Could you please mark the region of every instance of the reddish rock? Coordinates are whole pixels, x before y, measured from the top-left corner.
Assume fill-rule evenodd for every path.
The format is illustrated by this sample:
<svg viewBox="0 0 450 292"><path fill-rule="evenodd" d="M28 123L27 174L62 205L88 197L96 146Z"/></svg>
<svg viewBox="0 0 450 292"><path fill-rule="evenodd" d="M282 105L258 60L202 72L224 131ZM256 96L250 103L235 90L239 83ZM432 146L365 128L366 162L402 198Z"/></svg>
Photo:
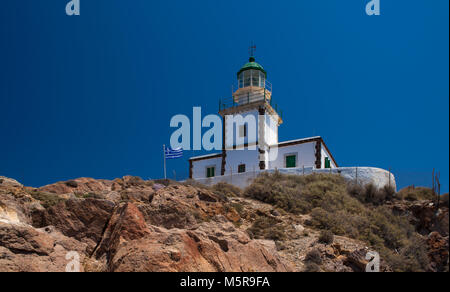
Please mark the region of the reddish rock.
<svg viewBox="0 0 450 292"><path fill-rule="evenodd" d="M25 225L7 224L0 222L0 272L64 272L71 259L67 260L66 255L70 252L74 252L78 253L80 262L80 271L84 271L82 263L85 259L85 255L86 245L73 239L65 237L60 233L51 228L43 229L36 229L30 226Z"/></svg>
<svg viewBox="0 0 450 292"><path fill-rule="evenodd" d="M98 258L105 254L110 257L114 254L121 243L134 240L139 239L150 233L150 232L147 226L143 215L133 203L126 203L115 209L113 214L103 235L103 237L94 255Z"/></svg>
<svg viewBox="0 0 450 292"><path fill-rule="evenodd" d="M449 212L447 207L436 208L435 204L428 202L421 202L423 203L418 203L411 206L410 209L416 221L416 227L418 231L424 235L426 235L433 231L436 231L445 236L449 236Z"/></svg>
<svg viewBox="0 0 450 292"><path fill-rule="evenodd" d="M59 194L79 193L83 194L92 193L96 193L100 194L104 191L111 191L111 189L113 182L108 180L98 180L90 178L80 178L65 182L60 182L42 187L38 188L38 191Z"/></svg>
<svg viewBox="0 0 450 292"><path fill-rule="evenodd" d="M282 263L279 257L269 252L261 245L255 241L251 241L238 231L234 231L230 234L219 232L219 235L209 235L203 232L207 230L190 231L175 229L169 230L150 226L150 234L138 240L124 242L112 257L109 266L109 271L122 272L138 271L143 272L270 272L293 271L290 266ZM238 241L240 236L245 238L244 243ZM208 226L208 233L214 233Z"/></svg>
<svg viewBox="0 0 450 292"><path fill-rule="evenodd" d="M66 236L74 238L88 245L88 251L92 252L102 238L103 232L114 210L114 203L106 200L86 199L70 199L41 212L40 220L35 221L35 227L54 226ZM35 218L39 217L35 214Z"/></svg>
<svg viewBox="0 0 450 292"><path fill-rule="evenodd" d="M97 259L103 259L108 261L107 266L108 271L124 272L137 271L142 272L183 271L190 272L237 271L290 271L289 267L281 262L279 258L269 252L261 245L255 241L251 241L246 234L238 230L230 223L219 223L215 222L205 223L195 230L166 229L153 226L147 226L143 215L134 204L128 203L119 207L114 213L107 228L102 241L95 254Z"/></svg>
<svg viewBox="0 0 450 292"><path fill-rule="evenodd" d="M449 236L445 237L441 236L438 232L433 232L428 235L427 243L429 248L430 270L434 272L439 272L448 271L449 259Z"/></svg>
<svg viewBox="0 0 450 292"><path fill-rule="evenodd" d="M232 222L238 222L240 218L239 214L232 208L226 208L225 203L214 193L207 190L203 190L190 186L172 186L161 189L152 195L151 199L149 204L143 204L139 205L139 209L145 216L147 223L152 225L164 227L169 229L174 228L189 228L203 222L208 221L216 215L222 215Z"/></svg>

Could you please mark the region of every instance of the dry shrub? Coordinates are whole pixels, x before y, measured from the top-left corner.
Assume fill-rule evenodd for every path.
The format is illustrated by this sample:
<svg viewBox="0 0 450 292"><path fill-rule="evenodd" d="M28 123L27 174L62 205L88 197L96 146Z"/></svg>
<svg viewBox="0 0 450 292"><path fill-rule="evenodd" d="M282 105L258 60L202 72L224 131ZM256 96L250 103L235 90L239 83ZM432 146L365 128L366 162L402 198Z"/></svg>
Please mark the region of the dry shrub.
<svg viewBox="0 0 450 292"><path fill-rule="evenodd" d="M239 188L233 185L224 182L220 182L210 188L215 193L220 196L231 197L237 197L242 195L242 190Z"/></svg>
<svg viewBox="0 0 450 292"><path fill-rule="evenodd" d="M248 232L254 239L260 239L283 240L287 238L284 227L278 222L272 218L268 217L258 217L252 225L248 230Z"/></svg>
<svg viewBox="0 0 450 292"><path fill-rule="evenodd" d="M417 242L414 226L404 217L393 214L392 210L381 203L394 197L394 190L386 188L378 190L372 185L363 187L357 186L348 186L344 179L338 175L328 174L316 174L305 176L285 175L275 173L261 175L244 192L246 196L271 204L288 212L295 213L310 214L311 218L308 223L311 227L321 230L328 230L337 235L345 236L364 241L380 253L381 257L386 259L387 263L396 271L420 270L424 271L426 267L426 252L422 247L426 245L414 246ZM428 190L418 190L418 197L428 197Z"/></svg>
<svg viewBox="0 0 450 292"><path fill-rule="evenodd" d="M314 263L310 262L307 262L305 268L305 272L310 273L314 273L321 272L321 270L320 266Z"/></svg>
<svg viewBox="0 0 450 292"><path fill-rule="evenodd" d="M409 186L409 187L404 188L398 192L398 197L399 199L403 199L408 201L427 200L434 200L435 196L430 188Z"/></svg>
<svg viewBox="0 0 450 292"><path fill-rule="evenodd" d="M305 258L305 262L309 263L313 263L318 265L322 265L323 262L320 251L316 250L318 249L314 249L307 253L307 254Z"/></svg>
<svg viewBox="0 0 450 292"><path fill-rule="evenodd" d="M31 191L30 194L33 198L39 201L43 207L47 209L60 203L65 201L65 199L60 197L56 194L38 191Z"/></svg>
<svg viewBox="0 0 450 292"><path fill-rule="evenodd" d="M447 193L443 195L442 195L440 199L440 206L444 206L449 207L449 194Z"/></svg>
<svg viewBox="0 0 450 292"><path fill-rule="evenodd" d="M331 231L327 230L322 230L320 234L319 239L318 239L320 243L328 244L332 244L334 241L334 235Z"/></svg>

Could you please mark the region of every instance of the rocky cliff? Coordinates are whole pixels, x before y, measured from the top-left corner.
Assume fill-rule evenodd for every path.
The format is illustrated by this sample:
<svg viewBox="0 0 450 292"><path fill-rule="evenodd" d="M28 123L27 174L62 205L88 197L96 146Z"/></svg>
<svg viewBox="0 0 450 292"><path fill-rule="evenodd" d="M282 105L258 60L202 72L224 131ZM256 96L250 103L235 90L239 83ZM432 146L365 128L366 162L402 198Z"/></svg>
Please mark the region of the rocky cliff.
<svg viewBox="0 0 450 292"><path fill-rule="evenodd" d="M236 195L239 190L228 191L226 185L214 189L184 184L148 181L131 176L113 180L99 180L84 178L57 183L39 188L26 187L11 179L0 176L0 271L65 271L70 259L67 254L74 251L79 255L81 271L129 272L134 271L241 272L258 271L263 272L306 271L364 271L366 263L365 255L369 249L366 243L343 236L335 236L331 241L324 240L320 229L306 226L310 216L288 213L270 204ZM448 264L448 210L446 214L447 226L437 228L435 223L428 221L426 206L405 207L392 205L396 212L411 213L423 225L423 229L434 233L429 236L429 255L435 265L431 269L441 270ZM390 271L390 266L382 261L382 271Z"/></svg>

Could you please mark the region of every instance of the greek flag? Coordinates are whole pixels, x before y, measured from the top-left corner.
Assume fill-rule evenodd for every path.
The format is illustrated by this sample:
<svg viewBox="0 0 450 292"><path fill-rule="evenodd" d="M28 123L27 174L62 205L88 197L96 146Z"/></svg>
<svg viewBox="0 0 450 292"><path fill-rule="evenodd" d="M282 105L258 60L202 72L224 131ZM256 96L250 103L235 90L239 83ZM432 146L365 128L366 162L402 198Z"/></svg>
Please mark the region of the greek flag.
<svg viewBox="0 0 450 292"><path fill-rule="evenodd" d="M169 147L166 147L165 150L165 158L168 159L174 159L181 158L183 155L183 149L181 148L173 149Z"/></svg>

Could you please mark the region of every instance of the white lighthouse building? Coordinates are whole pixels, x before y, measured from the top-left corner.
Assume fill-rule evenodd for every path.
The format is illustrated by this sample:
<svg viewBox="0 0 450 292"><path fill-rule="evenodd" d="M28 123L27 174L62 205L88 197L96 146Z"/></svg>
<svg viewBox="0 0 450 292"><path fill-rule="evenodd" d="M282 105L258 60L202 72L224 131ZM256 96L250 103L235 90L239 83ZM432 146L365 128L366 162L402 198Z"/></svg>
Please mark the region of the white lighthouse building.
<svg viewBox="0 0 450 292"><path fill-rule="evenodd" d="M213 178L234 176L247 173L259 173L263 171L278 169L333 169L339 167L322 138L318 136L283 142L279 142L278 128L283 122L280 111L272 101L272 86L267 80L267 73L261 65L256 62L252 55L247 63L237 73L237 85L231 98L219 100L219 113L223 119L223 147L220 153L190 158L189 178L205 182Z"/></svg>

